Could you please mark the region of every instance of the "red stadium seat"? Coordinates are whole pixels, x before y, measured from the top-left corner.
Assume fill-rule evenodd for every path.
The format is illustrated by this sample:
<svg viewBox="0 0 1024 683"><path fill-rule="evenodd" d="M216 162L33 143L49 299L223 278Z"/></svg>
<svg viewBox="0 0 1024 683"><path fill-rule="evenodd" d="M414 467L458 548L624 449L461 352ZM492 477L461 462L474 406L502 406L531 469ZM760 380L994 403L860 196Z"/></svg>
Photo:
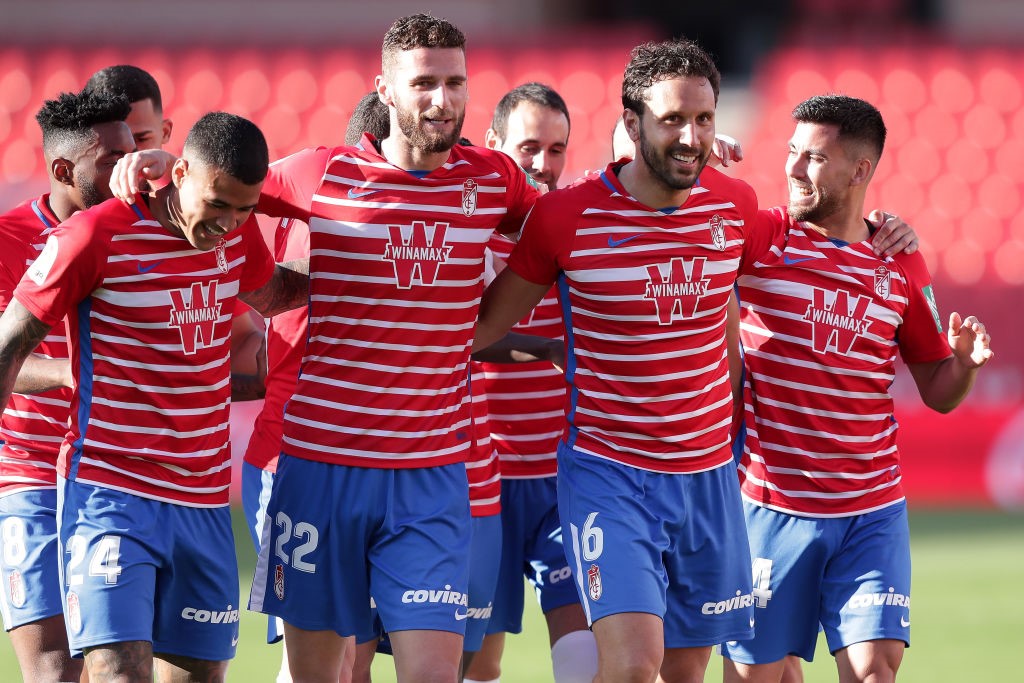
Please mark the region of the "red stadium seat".
<svg viewBox="0 0 1024 683"><path fill-rule="evenodd" d="M36 173L42 158L39 147L25 139L11 140L4 151L0 167L5 182L12 183L24 182L30 180Z"/></svg>
<svg viewBox="0 0 1024 683"><path fill-rule="evenodd" d="M925 138L915 138L908 141L896 150L898 167L901 172L919 183L926 183L936 177L942 168L939 154L935 146Z"/></svg>

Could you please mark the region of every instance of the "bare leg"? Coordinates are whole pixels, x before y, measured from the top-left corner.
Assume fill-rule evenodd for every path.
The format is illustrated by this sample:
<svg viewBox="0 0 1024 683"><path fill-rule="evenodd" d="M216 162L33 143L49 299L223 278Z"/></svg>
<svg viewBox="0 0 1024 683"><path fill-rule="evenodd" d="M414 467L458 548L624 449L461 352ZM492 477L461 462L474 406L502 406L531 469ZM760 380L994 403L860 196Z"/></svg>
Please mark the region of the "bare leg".
<svg viewBox="0 0 1024 683"><path fill-rule="evenodd" d="M656 680L665 653L663 623L659 617L648 613L630 612L603 617L592 625L598 648L598 674L593 683L650 683Z"/></svg>
<svg viewBox="0 0 1024 683"><path fill-rule="evenodd" d="M661 667L660 674L665 683L702 683L710 659L712 648L708 647L678 648L670 648L665 650L664 662Z"/></svg>
<svg viewBox="0 0 1024 683"><path fill-rule="evenodd" d="M343 638L333 631L308 631L285 623L284 641L292 680L296 683L337 683L341 678L348 640Z"/></svg>
<svg viewBox="0 0 1024 683"><path fill-rule="evenodd" d="M905 649L905 643L899 640L881 639L853 644L836 652L835 654L840 683L894 683Z"/></svg>
<svg viewBox="0 0 1024 683"><path fill-rule="evenodd" d="M725 683L783 683L788 658L781 659L775 662L751 665L734 662L728 658L723 658L723 679ZM797 671L800 672L798 659Z"/></svg>
<svg viewBox="0 0 1024 683"><path fill-rule="evenodd" d="M481 648L472 659L472 661L464 665L464 674L465 678L477 681L491 681L499 678L501 673L501 660L505 643L505 633L486 634Z"/></svg>
<svg viewBox="0 0 1024 683"><path fill-rule="evenodd" d="M406 630L390 632L398 683L457 683L459 678L463 639L461 635L452 632L428 630Z"/></svg>
<svg viewBox="0 0 1024 683"><path fill-rule="evenodd" d="M155 680L161 683L221 683L225 680L229 661L221 661L203 660L187 657L157 653L154 657Z"/></svg>
<svg viewBox="0 0 1024 683"><path fill-rule="evenodd" d="M147 641L126 641L87 649L85 653L85 665L91 683L150 683L153 679L153 656L151 643Z"/></svg>
<svg viewBox="0 0 1024 683"><path fill-rule="evenodd" d="M58 615L19 626L8 632L25 681L78 681L85 666L82 660L71 658L63 615Z"/></svg>

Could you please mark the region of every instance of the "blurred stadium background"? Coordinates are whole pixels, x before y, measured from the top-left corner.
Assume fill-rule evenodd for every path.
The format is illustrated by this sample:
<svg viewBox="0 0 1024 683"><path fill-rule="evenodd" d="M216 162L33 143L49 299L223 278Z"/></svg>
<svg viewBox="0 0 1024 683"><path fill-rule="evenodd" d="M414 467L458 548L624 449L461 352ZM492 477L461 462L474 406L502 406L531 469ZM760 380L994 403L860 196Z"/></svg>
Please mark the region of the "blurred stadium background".
<svg viewBox="0 0 1024 683"><path fill-rule="evenodd" d="M811 94L840 91L877 104L889 127L889 141L874 181L868 205L899 213L919 231L944 318L953 310L979 315L992 332L997 354L966 403L952 415L941 416L923 409L906 372L896 381L905 479L911 506L1024 510L1024 328L1018 306L1024 296L1024 2L1017 0L729 0L701 3L667 3L662 0L581 0L494 2L475 0L288 0L177 0L163 3L126 0L0 0L0 211L46 189L35 113L43 100L80 87L95 70L114 63L133 63L153 73L164 92L165 113L176 122L170 149L177 152L190 125L206 110L221 109L245 115L263 128L276 158L310 145L340 142L350 112L379 71L379 40L395 17L423 10L451 19L466 32L471 97L463 134L481 142L496 101L511 87L533 79L549 83L565 97L573 116L566 181L609 162L611 129L620 112L621 75L631 47L643 40L682 35L698 40L715 55L724 74L718 128L742 140L746 160L729 172L753 184L765 208L785 201L784 163L793 105ZM238 424L252 424L241 409Z"/></svg>

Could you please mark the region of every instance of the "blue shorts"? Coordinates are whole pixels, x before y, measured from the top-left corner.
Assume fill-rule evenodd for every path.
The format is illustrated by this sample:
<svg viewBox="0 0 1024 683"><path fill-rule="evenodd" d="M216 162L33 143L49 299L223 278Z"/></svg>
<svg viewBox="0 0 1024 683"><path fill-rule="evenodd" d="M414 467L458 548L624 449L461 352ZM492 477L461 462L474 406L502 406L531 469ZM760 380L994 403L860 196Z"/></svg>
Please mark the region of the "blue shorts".
<svg viewBox="0 0 1024 683"><path fill-rule="evenodd" d="M241 482L242 504L247 527L250 533L257 555L260 550L260 535L265 523L267 507L271 493L274 476L273 472L261 469L243 460ZM280 641L283 637L283 622L280 618L271 616L268 620L267 633L267 643L274 643Z"/></svg>
<svg viewBox="0 0 1024 683"><path fill-rule="evenodd" d="M591 624L606 616L628 612L652 613L664 620L665 647L701 647L752 637L754 616L749 555L737 475L733 463L695 474L666 474L639 469L575 451L562 443L559 450L558 475L559 511L569 539L568 553L585 612Z"/></svg>
<svg viewBox="0 0 1024 683"><path fill-rule="evenodd" d="M215 661L233 658L238 637L238 572L229 507L195 508L148 499L119 491L59 478L58 491L65 616L70 646L75 654L87 648L126 641L151 641L154 652Z"/></svg>
<svg viewBox="0 0 1024 683"><path fill-rule="evenodd" d="M501 516L495 515L472 518L472 534L470 550L468 604L463 651L474 652L480 650L492 614L495 587L501 558L502 540Z"/></svg>
<svg viewBox="0 0 1024 683"><path fill-rule="evenodd" d="M332 630L343 636L355 635L360 643L377 638L369 600L373 598L386 631L421 629L464 633L468 606L468 562L471 531L467 476L464 464L408 469L351 468L281 455L274 482L251 594L250 609L281 617L286 622L304 630Z"/></svg>
<svg viewBox="0 0 1024 683"><path fill-rule="evenodd" d="M529 479L502 479L502 543L501 562L494 602L494 609L487 633L521 633L524 605L523 577L527 578L536 591L541 608L544 613L569 604L579 604L579 599L562 540L561 524L558 516L556 476Z"/></svg>
<svg viewBox="0 0 1024 683"><path fill-rule="evenodd" d="M56 517L57 493L55 489L38 489L11 494L0 498L0 608L5 628L9 631L22 625L63 614L59 573L59 554Z"/></svg>
<svg viewBox="0 0 1024 683"><path fill-rule="evenodd" d="M737 662L749 664L771 663L793 653L808 661L812 661L820 622L831 653L855 643L881 639L903 640L909 646L911 564L908 526L905 502L860 515L832 518L800 517L744 502L753 561L756 631L754 640L723 645L723 654Z"/></svg>

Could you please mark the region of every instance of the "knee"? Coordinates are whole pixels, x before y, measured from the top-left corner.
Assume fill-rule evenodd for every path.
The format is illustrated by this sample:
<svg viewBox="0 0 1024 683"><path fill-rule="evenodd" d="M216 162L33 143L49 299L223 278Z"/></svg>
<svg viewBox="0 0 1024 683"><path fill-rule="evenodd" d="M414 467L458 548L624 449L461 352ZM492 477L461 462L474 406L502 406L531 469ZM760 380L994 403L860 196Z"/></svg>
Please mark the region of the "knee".
<svg viewBox="0 0 1024 683"><path fill-rule="evenodd" d="M609 683L648 683L655 680L658 675L661 664L661 653L652 649L643 648L628 652L623 652L614 658L600 658L598 675L597 680Z"/></svg>

